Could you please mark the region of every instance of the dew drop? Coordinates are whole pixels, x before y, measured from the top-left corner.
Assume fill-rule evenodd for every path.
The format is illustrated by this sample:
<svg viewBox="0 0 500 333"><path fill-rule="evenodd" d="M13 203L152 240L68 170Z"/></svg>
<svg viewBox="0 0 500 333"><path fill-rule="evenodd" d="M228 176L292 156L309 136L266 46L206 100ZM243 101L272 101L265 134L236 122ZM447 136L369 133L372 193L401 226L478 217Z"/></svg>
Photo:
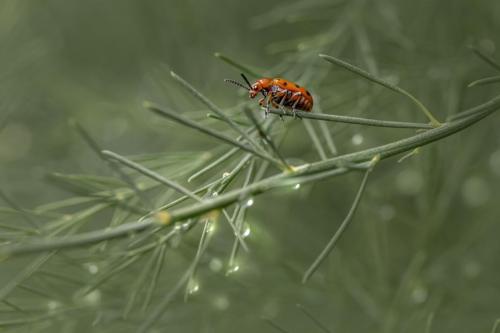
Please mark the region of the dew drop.
<svg viewBox="0 0 500 333"><path fill-rule="evenodd" d="M300 189L301 185L299 182L298 184L294 185L293 189L294 187L294 190L296 190Z"/></svg>
<svg viewBox="0 0 500 333"><path fill-rule="evenodd" d="M248 225L246 225L244 230L243 231L241 236L244 238L246 238L250 236L251 232L250 226Z"/></svg>
<svg viewBox="0 0 500 333"><path fill-rule="evenodd" d="M190 280L188 284L188 294L192 295L198 292L200 288L199 284L194 280Z"/></svg>
<svg viewBox="0 0 500 333"><path fill-rule="evenodd" d="M251 198L247 200L245 204L247 208L248 207L250 207L254 204L254 200L255 199Z"/></svg>
<svg viewBox="0 0 500 333"><path fill-rule="evenodd" d="M208 234L210 234L214 232L215 230L215 225L216 224L212 223L207 227L206 232Z"/></svg>
<svg viewBox="0 0 500 333"><path fill-rule="evenodd" d="M239 265L235 265L237 264L233 265L228 269L226 274L228 275L236 273L240 269Z"/></svg>
<svg viewBox="0 0 500 333"><path fill-rule="evenodd" d="M230 176L231 174L229 172L225 172L222 174L222 178L226 178Z"/></svg>

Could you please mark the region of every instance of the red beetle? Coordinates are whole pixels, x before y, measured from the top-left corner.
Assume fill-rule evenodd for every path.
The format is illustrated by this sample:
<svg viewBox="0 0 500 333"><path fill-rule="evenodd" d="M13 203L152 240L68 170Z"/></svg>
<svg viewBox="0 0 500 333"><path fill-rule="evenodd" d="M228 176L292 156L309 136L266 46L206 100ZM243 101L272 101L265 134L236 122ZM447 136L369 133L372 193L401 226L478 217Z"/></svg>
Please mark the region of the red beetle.
<svg viewBox="0 0 500 333"><path fill-rule="evenodd" d="M283 107L291 108L293 113L297 110L308 112L312 111L313 103L313 98L309 91L295 83L281 78L264 78L258 79L255 83L251 84L243 73L241 75L249 87L234 80L227 79L224 81L232 83L249 91L249 98L255 98L260 92L264 97L258 101L260 105L266 108L266 114L269 113L269 108L272 104L273 107L282 109Z"/></svg>

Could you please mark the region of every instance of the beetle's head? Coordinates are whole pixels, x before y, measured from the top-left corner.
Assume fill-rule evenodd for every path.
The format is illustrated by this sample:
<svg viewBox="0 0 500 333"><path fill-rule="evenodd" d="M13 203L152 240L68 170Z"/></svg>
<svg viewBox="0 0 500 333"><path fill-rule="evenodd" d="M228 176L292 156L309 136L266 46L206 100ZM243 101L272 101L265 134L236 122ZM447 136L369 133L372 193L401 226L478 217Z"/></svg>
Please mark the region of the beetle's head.
<svg viewBox="0 0 500 333"><path fill-rule="evenodd" d="M265 96L271 84L272 79L268 78L263 78L258 80L257 80L254 84L250 86L249 95L250 98L254 98L257 94L261 93Z"/></svg>
<svg viewBox="0 0 500 333"><path fill-rule="evenodd" d="M258 93L263 90L262 84L258 81L251 85L249 92L249 97L251 98L255 98Z"/></svg>
<svg viewBox="0 0 500 333"><path fill-rule="evenodd" d="M248 90L250 99L251 98L255 98L257 94L262 93L265 97L266 95L266 88L270 86L271 79L267 78L260 79L258 80L253 84L251 84L244 74L240 74L244 80L246 84L246 86L243 84L237 81L229 79L225 79L225 81L231 83Z"/></svg>

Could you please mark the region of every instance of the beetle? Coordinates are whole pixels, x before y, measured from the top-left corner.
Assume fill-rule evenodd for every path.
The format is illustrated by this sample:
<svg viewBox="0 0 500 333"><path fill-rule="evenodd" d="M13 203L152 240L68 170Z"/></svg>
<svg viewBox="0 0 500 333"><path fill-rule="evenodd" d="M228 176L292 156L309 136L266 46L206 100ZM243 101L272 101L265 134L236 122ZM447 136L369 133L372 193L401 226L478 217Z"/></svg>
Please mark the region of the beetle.
<svg viewBox="0 0 500 333"><path fill-rule="evenodd" d="M224 81L231 83L248 90L250 98L254 98L260 93L264 96L259 101L259 105L265 108L266 116L269 112L270 106L281 109L287 108L291 108L294 115L296 110L308 112L312 112L313 102L313 98L308 90L291 81L280 78L264 78L258 79L255 83L251 84L244 74L240 74L248 86L234 80L228 79Z"/></svg>

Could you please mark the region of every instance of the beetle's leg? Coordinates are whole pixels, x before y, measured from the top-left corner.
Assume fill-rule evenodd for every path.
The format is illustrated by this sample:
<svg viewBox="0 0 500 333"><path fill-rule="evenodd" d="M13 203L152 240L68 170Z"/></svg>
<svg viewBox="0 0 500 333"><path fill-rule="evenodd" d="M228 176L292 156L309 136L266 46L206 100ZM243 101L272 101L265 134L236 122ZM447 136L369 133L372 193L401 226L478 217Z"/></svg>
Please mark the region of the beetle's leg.
<svg viewBox="0 0 500 333"><path fill-rule="evenodd" d="M265 118L267 118L269 113L270 113L270 106L272 99L273 95L270 91L266 96L266 105L265 114Z"/></svg>
<svg viewBox="0 0 500 333"><path fill-rule="evenodd" d="M293 94L292 97L298 97L295 101L293 105L292 106L292 110L294 120L296 118L303 119L299 116L297 116L296 111L296 107L302 96L302 94L301 92L297 92Z"/></svg>
<svg viewBox="0 0 500 333"><path fill-rule="evenodd" d="M279 94L283 96L282 97L279 104L278 103L278 107L281 111L285 112L285 110L284 105L288 96L288 92L283 92L285 93ZM283 117L284 116L280 114L279 116L282 121L284 121Z"/></svg>

